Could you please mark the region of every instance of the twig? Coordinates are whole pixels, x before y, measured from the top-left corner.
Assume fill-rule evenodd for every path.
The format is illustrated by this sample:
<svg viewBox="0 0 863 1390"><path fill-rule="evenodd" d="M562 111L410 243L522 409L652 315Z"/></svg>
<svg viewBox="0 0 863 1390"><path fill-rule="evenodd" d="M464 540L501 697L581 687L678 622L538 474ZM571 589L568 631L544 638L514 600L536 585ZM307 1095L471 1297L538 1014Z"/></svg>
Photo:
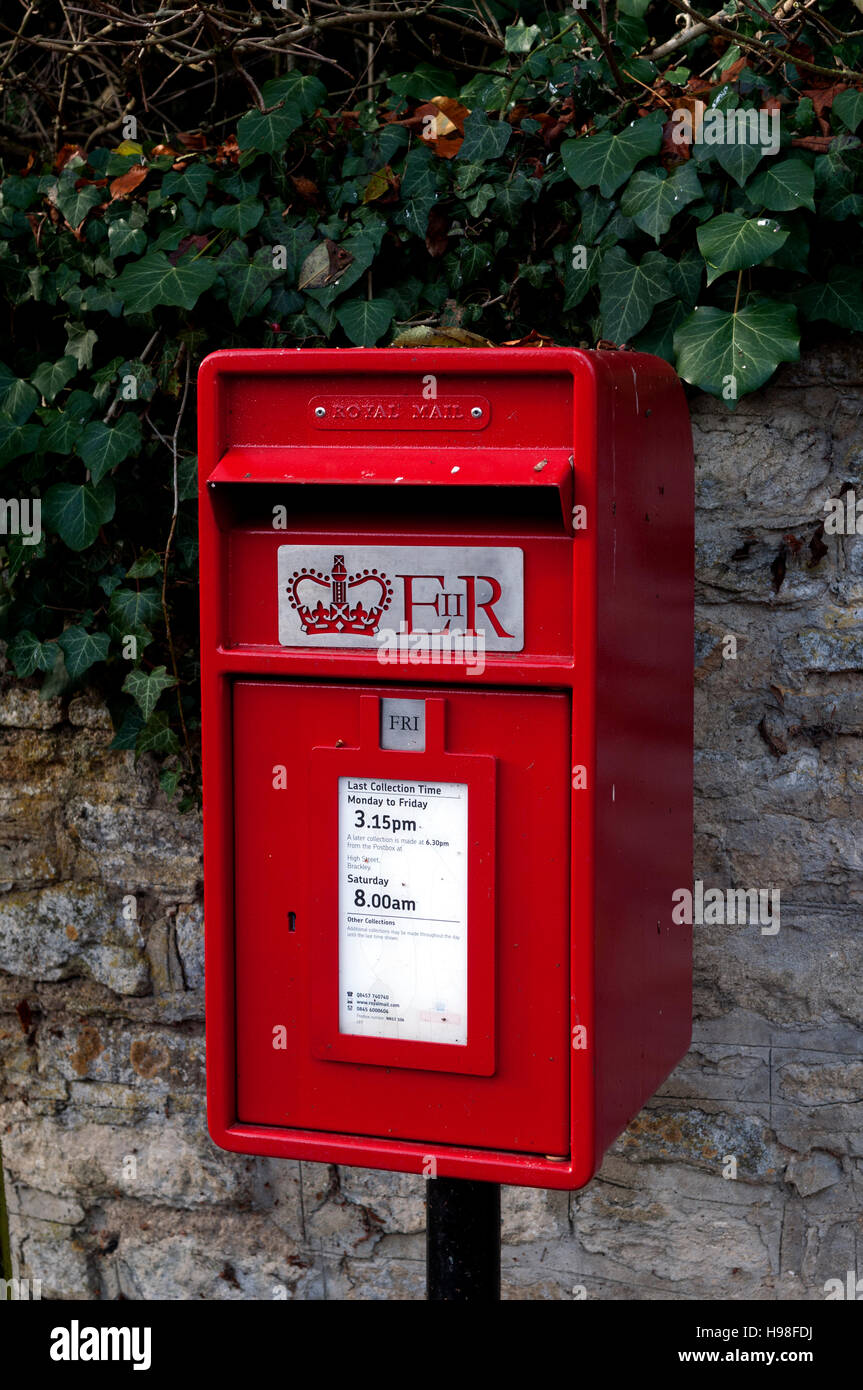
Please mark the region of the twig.
<svg viewBox="0 0 863 1390"><path fill-rule="evenodd" d="M161 330L157 329L153 334L137 359L128 359L135 360L145 363L161 334ZM104 423L109 423L120 409L121 405L121 400L118 396L111 405L103 418Z"/></svg>
<svg viewBox="0 0 863 1390"><path fill-rule="evenodd" d="M193 757L182 705L180 680L167 603L167 587L169 563L172 543L177 523L179 503L178 478L178 438L185 410L191 375L191 357L184 343L179 350L186 355L184 388L179 411L170 444L173 464L173 507L171 523L165 549L161 595L161 604L172 668L175 679L178 710L180 722L183 733L190 770L193 768Z"/></svg>
<svg viewBox="0 0 863 1390"><path fill-rule="evenodd" d="M14 56L30 17L37 7L35 3L31 3L24 15L7 53L0 67L0 78L2 76Z"/></svg>
<svg viewBox="0 0 863 1390"><path fill-rule="evenodd" d="M775 58L777 53L776 45L767 44L728 28L703 15L683 0L669 0L673 6L739 46ZM812 63L800 57L788 53L784 59L799 68L832 78L847 78L856 82L863 80L863 74L839 67L828 67Z"/></svg>
<svg viewBox="0 0 863 1390"><path fill-rule="evenodd" d="M693 24L684 28L670 39L644 55L647 60L656 62L672 54L710 31L710 26L707 22ZM723 18L731 18L724 10L720 10L710 17L711 21L717 22Z"/></svg>
<svg viewBox="0 0 863 1390"><path fill-rule="evenodd" d="M610 68L612 75L619 90L628 100L629 99L623 77L613 52L613 41L603 33L586 11L580 12L580 17L586 26L598 41Z"/></svg>

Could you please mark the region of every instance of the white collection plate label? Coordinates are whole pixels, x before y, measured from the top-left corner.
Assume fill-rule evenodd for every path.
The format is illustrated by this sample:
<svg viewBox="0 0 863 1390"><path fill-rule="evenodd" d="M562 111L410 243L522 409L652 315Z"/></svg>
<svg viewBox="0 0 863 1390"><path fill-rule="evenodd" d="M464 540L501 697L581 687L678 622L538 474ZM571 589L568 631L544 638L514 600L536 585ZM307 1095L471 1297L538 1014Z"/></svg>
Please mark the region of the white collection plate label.
<svg viewBox="0 0 863 1390"><path fill-rule="evenodd" d="M467 1045L467 784L346 777L339 778L339 1027L342 1034L457 1045Z"/></svg>

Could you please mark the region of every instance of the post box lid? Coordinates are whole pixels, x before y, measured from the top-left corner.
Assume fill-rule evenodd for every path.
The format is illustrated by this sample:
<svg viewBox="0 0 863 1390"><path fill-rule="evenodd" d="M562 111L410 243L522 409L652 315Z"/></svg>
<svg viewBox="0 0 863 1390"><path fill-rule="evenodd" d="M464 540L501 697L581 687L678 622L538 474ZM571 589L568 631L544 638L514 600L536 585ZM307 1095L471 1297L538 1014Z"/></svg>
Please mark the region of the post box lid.
<svg viewBox="0 0 863 1390"><path fill-rule="evenodd" d="M565 449L507 449L395 447L365 450L343 446L314 447L234 446L225 453L207 479L210 484L269 483L300 485L304 484L427 485L513 487L550 487L558 489L563 516L568 522L573 508L573 455Z"/></svg>

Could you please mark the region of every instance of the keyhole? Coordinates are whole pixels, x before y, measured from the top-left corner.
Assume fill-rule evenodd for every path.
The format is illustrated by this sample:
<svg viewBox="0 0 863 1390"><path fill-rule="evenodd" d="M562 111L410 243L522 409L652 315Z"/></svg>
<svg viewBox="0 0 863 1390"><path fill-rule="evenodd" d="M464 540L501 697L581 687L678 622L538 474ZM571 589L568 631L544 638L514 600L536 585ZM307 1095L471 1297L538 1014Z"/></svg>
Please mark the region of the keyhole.
<svg viewBox="0 0 863 1390"><path fill-rule="evenodd" d="M296 928L296 913L293 911L289 911L287 915L288 919L288 929L292 934Z"/></svg>

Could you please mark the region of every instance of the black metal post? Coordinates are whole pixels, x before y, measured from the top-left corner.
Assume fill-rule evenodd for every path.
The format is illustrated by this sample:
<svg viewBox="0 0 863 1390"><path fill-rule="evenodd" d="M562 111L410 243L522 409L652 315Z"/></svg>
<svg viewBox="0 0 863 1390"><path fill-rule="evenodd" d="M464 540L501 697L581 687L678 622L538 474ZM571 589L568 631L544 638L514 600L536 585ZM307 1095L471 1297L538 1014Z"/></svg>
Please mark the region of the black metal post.
<svg viewBox="0 0 863 1390"><path fill-rule="evenodd" d="M441 1178L427 1181L427 1301L492 1302L500 1300L500 1187L497 1183Z"/></svg>

